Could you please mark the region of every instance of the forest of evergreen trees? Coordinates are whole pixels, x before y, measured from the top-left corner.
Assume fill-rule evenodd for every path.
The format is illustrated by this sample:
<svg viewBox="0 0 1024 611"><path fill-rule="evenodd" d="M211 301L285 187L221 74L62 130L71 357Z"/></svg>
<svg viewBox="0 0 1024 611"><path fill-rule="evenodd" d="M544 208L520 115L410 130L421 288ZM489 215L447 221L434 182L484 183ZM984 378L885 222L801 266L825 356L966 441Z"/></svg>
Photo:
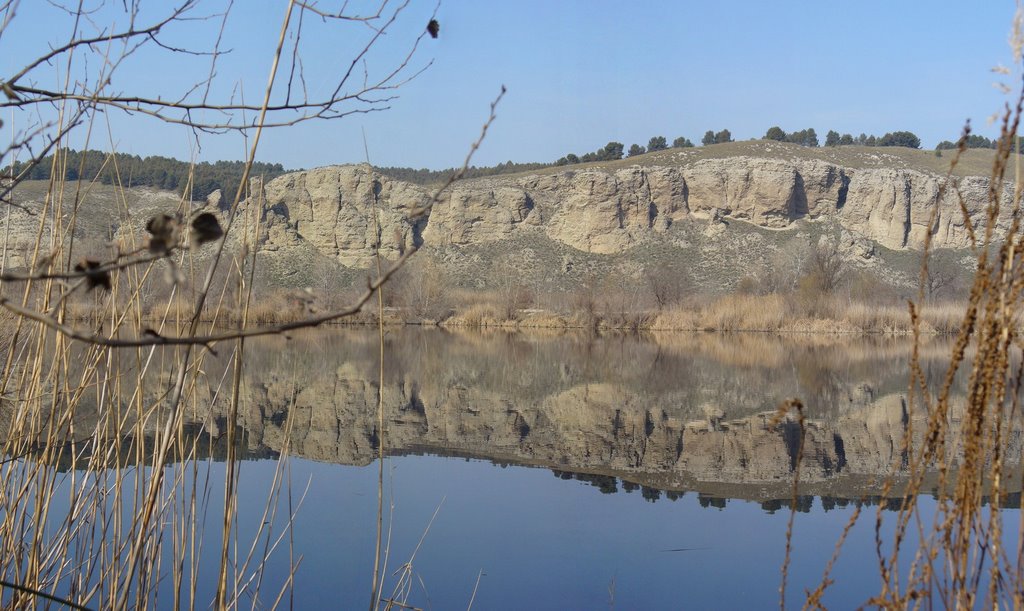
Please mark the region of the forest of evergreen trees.
<svg viewBox="0 0 1024 611"><path fill-rule="evenodd" d="M194 164L167 157L155 156L142 157L135 155L117 153L112 156L104 152L92 150L82 151L69 150L66 154L62 152L59 157L60 165L64 167L64 178L68 180L96 180L104 184L117 184L119 175L122 186L147 186L162 189L180 191L186 188L192 175L190 198L196 200L202 199L217 189L222 189L226 199L232 198L242 177L245 163L241 161L202 162ZM268 180L287 172L281 164L256 162L251 170L250 177L263 177ZM53 156L47 156L28 171L27 180L49 180L53 166ZM19 175L26 167L26 163L15 163L14 174Z"/></svg>

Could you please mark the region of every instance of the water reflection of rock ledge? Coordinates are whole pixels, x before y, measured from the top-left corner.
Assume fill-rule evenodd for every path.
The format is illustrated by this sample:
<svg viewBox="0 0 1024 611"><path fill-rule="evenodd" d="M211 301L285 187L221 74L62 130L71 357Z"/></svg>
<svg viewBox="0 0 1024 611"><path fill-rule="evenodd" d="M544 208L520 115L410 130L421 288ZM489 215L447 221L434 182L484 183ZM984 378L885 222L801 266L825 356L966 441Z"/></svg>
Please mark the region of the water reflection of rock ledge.
<svg viewBox="0 0 1024 611"><path fill-rule="evenodd" d="M801 465L801 494L838 499L878 495L881 480L901 464L900 446L908 425L918 432L925 426L923 413L905 403L909 342L865 338L838 343L815 337L788 339L756 335L684 334L643 338L615 337L598 339L560 336L452 334L440 331L402 330L388 333L385 370L386 451L390 454L424 453L463 456L546 468L610 488L607 477L627 488L637 485L653 490L697 491L709 498L741 498L770 502L790 498L800 429L791 421L772 424L777 406L788 397L800 397L808 407L805 446ZM286 338L274 337L248 342L239 420L247 456L273 456L287 449L291 455L336 464L367 465L377 456L377 414L378 349L373 332L343 330ZM199 436L222 443L227 399L213 391L223 378L226 360L205 364L207 411L189 415ZM939 342L922 348L925 375L940 377L945 370L947 346ZM76 430L88 432L99 417L85 406L76 413ZM1007 456L1019 457L1022 449L1019 423L1008 435ZM157 397L166 384L167 371L148 382L147 395ZM960 408L953 405L951 443L956 444ZM1019 491L1020 477L1007 477Z"/></svg>
<svg viewBox="0 0 1024 611"><path fill-rule="evenodd" d="M776 406L789 396L803 397L808 407L804 455L801 465L802 493L826 497L854 498L877 493L881 479L901 464L900 447L907 426L918 432L925 426L922 411L908 408L905 397L908 342L878 340L816 346L760 336L683 335L643 340L624 338L589 340L500 335L487 337L402 331L389 338L385 393L387 452L447 454L546 467L559 471L605 475L663 490L695 490L718 496L763 500L789 498L800 430L790 420L772 426ZM345 333L313 343L270 339L263 351L277 363L250 362L241 422L252 449L282 450L290 423L290 453L313 460L360 465L370 464L377 453L375 348L369 335ZM944 369L945 345L925 347L925 369L939 375ZM1020 426L1014 425L1007 450L1010 457L1021 455ZM955 441L959 411L951 413ZM345 353L333 357L340 343Z"/></svg>

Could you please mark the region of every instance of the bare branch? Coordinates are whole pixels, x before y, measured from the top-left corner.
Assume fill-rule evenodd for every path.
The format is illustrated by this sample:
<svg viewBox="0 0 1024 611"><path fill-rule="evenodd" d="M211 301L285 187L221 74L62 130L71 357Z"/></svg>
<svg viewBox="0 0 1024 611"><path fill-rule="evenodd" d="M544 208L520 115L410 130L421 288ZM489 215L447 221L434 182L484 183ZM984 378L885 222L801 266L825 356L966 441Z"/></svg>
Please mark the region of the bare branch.
<svg viewBox="0 0 1024 611"><path fill-rule="evenodd" d="M76 38L46 53L0 84L9 95L0 102L0 108L26 109L35 106L74 101L154 118L167 123L187 126L197 132L218 133L255 130L257 125L238 116L248 114L255 115L264 110L262 106L211 99L211 87L216 74L216 58L227 52L220 49L230 5L221 15L221 25L213 50L196 50L166 43L157 36L170 24L194 20L207 20L212 16L189 16L200 0L187 0L158 22L143 28L132 27L115 33L100 32L97 36ZM372 79L367 75L361 88L348 90L350 78L356 66L363 63L385 34L399 19L411 1L406 0L385 15L388 1L381 2L374 15L356 16L323 11L310 2L296 4L299 14L291 32L295 39L292 51L288 82L282 93L282 101L266 105L268 120L261 125L265 128L287 127L311 120L336 119L388 109L387 104L395 98L393 92L419 76L433 64L429 61L419 68L411 65L427 32L421 33L402 57L391 69ZM122 41L128 45L114 65L148 43L175 55L185 54L212 57L207 76L174 99L165 99L161 96L127 95L120 93L101 93L109 83L109 78L99 80L94 87L83 81L68 90L53 90L25 80L40 65L80 47L92 48L96 44ZM371 24L372 34L331 87L329 95L310 97L300 51L303 17L307 11L323 20L335 20ZM224 120L208 120L204 113L219 115ZM296 75L301 86L301 98L295 87Z"/></svg>
<svg viewBox="0 0 1024 611"><path fill-rule="evenodd" d="M31 62L19 72L6 80L7 84L16 89L18 80L43 63L47 63L54 58L82 46L89 46L100 43L107 43L117 40L122 40L140 37L146 37L156 41L155 36L161 29L170 23L182 20L183 16L196 5L197 0L188 0L172 11L170 15L163 20L149 27L138 30L130 29L126 31L115 33L108 33L102 32L95 37L74 39L65 44L54 49Z"/></svg>

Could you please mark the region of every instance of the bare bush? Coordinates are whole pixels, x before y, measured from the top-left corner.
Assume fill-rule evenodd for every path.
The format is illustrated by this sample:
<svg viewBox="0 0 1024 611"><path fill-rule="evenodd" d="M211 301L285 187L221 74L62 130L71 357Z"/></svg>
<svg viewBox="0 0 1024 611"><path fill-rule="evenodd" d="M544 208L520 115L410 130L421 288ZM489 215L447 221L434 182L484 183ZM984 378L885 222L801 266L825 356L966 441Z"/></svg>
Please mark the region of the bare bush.
<svg viewBox="0 0 1024 611"><path fill-rule="evenodd" d="M417 318L435 320L440 320L450 315L452 306L449 280L443 266L429 258L422 258L407 266L401 270L389 288L384 292L389 304L403 308Z"/></svg>
<svg viewBox="0 0 1024 611"><path fill-rule="evenodd" d="M843 254L835 241L829 240L821 240L810 250L805 266L805 275L801 281L806 281L807 285L823 294L832 294L846 279L848 267Z"/></svg>
<svg viewBox="0 0 1024 611"><path fill-rule="evenodd" d="M795 291L800 279L804 274L810 248L806 241L798 239L793 239L784 244L782 248L772 253L768 259L756 273L759 286L758 292L765 293L785 293Z"/></svg>
<svg viewBox="0 0 1024 611"><path fill-rule="evenodd" d="M513 255L507 255L495 260L491 269L492 277L496 279L498 303L502 310L505 320L516 320L520 318L519 314L520 310L528 308L534 303L535 295L533 290L523 280L522 260Z"/></svg>
<svg viewBox="0 0 1024 611"><path fill-rule="evenodd" d="M569 294L569 306L571 315L583 329L595 330L600 320L597 283L597 279L591 275L581 281L577 289Z"/></svg>
<svg viewBox="0 0 1024 611"><path fill-rule="evenodd" d="M960 284L958 275L953 267L949 265L944 265L932 259L925 268L924 283L924 289L925 297L929 302L952 296L960 292L962 288Z"/></svg>
<svg viewBox="0 0 1024 611"><path fill-rule="evenodd" d="M656 310L660 311L680 302L688 293L692 292L692 284L688 278L665 269L657 269L651 266L646 266L643 271L643 278Z"/></svg>

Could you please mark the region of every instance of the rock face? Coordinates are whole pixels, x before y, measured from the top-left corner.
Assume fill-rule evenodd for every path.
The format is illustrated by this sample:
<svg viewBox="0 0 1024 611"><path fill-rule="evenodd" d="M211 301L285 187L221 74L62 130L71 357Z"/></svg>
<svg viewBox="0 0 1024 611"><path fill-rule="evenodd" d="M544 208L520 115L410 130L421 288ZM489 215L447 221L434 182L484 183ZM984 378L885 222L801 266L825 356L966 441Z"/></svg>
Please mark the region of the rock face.
<svg viewBox="0 0 1024 611"><path fill-rule="evenodd" d="M537 217L531 215L535 205L529 193L519 186L487 181L477 181L472 183L459 183L443 195L444 199L434 207L423 238L433 243L451 245L465 245L481 241L508 237L522 223L536 224Z"/></svg>
<svg viewBox="0 0 1024 611"><path fill-rule="evenodd" d="M593 170L570 172L537 178L529 177L522 184L537 200L545 232L552 238L583 251L608 254L621 251L637 242L647 232L665 230L685 204L685 183L675 168L664 168L654 172L638 169L629 169L611 173Z"/></svg>
<svg viewBox="0 0 1024 611"><path fill-rule="evenodd" d="M303 239L309 241L319 252L348 266L365 267L372 261L374 244L379 230L382 256L394 258L409 245L420 243L425 218L411 218L411 213L427 203L427 195L420 189L405 182L386 180L366 166L347 166L322 168L285 175L271 181L263 187L264 217L267 228L263 248L272 250L293 245ZM377 223L373 216L376 209Z"/></svg>
<svg viewBox="0 0 1024 611"><path fill-rule="evenodd" d="M739 220L767 228L785 230L801 219L832 219L854 239L870 240L890 249L921 249L930 234L933 248L965 248L971 243L959 202L962 196L974 227L983 224L989 181L983 177L965 177L946 184L944 177L908 169L849 169L819 160L785 160L749 157L704 159L686 166L571 169L555 173L462 181L442 194L429 213L413 219L409 214L430 202L428 189L387 178L366 165L328 167L281 176L263 187L267 228L264 247L272 251L307 239L319 252L351 267L369 264L376 231L380 232L382 254L392 258L411 244L470 245L504 239L524 230L540 230L552 239L585 252L608 254L621 252L685 219ZM1008 227L1008 212L999 219L999 230ZM1004 197L1010 198L1010 187L1003 186ZM378 229L372 211L377 209Z"/></svg>

